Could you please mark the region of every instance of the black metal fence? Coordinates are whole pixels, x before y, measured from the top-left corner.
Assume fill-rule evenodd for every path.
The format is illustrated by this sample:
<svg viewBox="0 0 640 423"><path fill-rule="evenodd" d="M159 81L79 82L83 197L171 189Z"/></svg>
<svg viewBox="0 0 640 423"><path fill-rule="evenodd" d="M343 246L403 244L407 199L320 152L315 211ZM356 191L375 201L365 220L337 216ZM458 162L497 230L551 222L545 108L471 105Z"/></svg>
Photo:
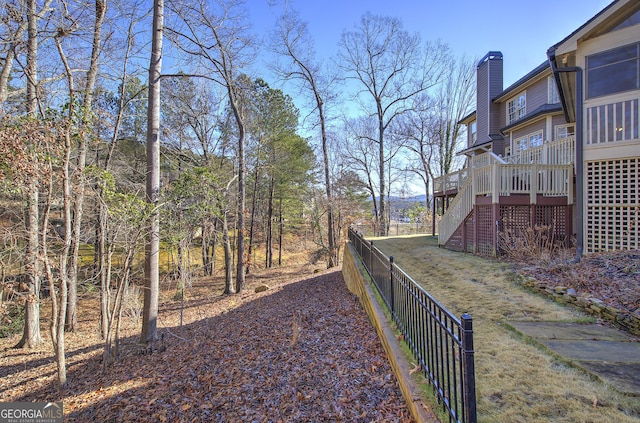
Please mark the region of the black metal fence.
<svg viewBox="0 0 640 423"><path fill-rule="evenodd" d="M463 314L460 319L453 315L393 262L393 257L388 257L356 231L349 227L349 239L357 252L398 327L402 333L405 341L412 351L433 388L439 403L448 414L450 422L477 423L476 405L472 319L468 314Z"/></svg>

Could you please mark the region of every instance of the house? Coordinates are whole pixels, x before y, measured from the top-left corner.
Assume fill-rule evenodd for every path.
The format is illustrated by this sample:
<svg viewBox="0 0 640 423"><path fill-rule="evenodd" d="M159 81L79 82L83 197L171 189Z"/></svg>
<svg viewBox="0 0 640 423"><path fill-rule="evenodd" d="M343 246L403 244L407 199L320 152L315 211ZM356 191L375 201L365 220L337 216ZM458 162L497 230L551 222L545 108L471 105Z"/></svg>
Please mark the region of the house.
<svg viewBox="0 0 640 423"><path fill-rule="evenodd" d="M639 249L640 199L640 2L636 0L617 0L547 51L548 59L509 87L503 88L503 55L499 52L490 52L478 62L476 110L459 122L467 127L466 167L459 171L437 178L434 182L434 212L444 212L439 227L439 244L452 249L488 255L499 255L501 234L516 234L536 225L544 225L551 230L554 239L567 244L575 242L579 254L602 251Z"/></svg>

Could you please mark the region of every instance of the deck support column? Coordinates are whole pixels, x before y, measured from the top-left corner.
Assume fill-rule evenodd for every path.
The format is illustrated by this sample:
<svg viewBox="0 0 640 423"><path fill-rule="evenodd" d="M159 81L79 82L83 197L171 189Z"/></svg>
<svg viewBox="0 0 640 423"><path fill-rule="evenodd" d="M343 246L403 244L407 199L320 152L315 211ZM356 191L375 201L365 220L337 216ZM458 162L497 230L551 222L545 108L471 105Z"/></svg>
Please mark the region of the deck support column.
<svg viewBox="0 0 640 423"><path fill-rule="evenodd" d="M435 236L436 230L436 218L437 204L436 206L437 200L437 198L434 194L432 205L432 236Z"/></svg>
<svg viewBox="0 0 640 423"><path fill-rule="evenodd" d="M499 203L492 203L492 220L493 224L492 226L493 254L494 258L498 256L498 231L500 220L500 207Z"/></svg>
<svg viewBox="0 0 640 423"><path fill-rule="evenodd" d="M479 250L478 246L479 238L479 221L478 217L479 215L478 210L479 206L476 202L473 206L473 221L474 231L473 238L474 236L473 249L473 254L477 254Z"/></svg>

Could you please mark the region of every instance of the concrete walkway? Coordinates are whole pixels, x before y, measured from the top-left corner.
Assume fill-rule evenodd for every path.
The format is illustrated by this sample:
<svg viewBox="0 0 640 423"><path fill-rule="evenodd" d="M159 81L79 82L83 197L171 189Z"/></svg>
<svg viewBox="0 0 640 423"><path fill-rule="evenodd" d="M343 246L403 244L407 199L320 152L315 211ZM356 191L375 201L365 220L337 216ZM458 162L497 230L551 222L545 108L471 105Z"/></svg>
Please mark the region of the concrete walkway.
<svg viewBox="0 0 640 423"><path fill-rule="evenodd" d="M575 366L580 368L615 388L619 392L627 395L640 396L640 343L633 339L623 331L596 324L583 324L560 322L507 321L507 323L515 330L545 346Z"/></svg>

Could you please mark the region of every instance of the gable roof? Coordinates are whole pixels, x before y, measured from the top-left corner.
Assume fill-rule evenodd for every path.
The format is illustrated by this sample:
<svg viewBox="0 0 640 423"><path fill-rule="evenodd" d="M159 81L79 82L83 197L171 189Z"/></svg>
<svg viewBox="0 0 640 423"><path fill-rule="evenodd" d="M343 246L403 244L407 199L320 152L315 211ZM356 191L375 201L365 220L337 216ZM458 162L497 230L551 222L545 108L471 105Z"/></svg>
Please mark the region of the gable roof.
<svg viewBox="0 0 640 423"><path fill-rule="evenodd" d="M627 17L640 10L640 0L615 0L610 4L558 43L548 49L547 54L557 85L566 120L572 123L576 118L576 106L574 98L581 88L576 86L576 78L566 71L575 72L582 78L581 69L575 67L575 53L579 43L606 33L614 28Z"/></svg>
<svg viewBox="0 0 640 423"><path fill-rule="evenodd" d="M531 121L536 118L540 116L564 111L560 103L555 104L544 104L528 114L512 123L500 129L503 133L513 128Z"/></svg>
<svg viewBox="0 0 640 423"><path fill-rule="evenodd" d="M548 53L556 57L576 50L578 42L586 40L603 34L615 27L625 17L640 9L640 3L636 0L615 0L610 4L562 40L548 49Z"/></svg>

